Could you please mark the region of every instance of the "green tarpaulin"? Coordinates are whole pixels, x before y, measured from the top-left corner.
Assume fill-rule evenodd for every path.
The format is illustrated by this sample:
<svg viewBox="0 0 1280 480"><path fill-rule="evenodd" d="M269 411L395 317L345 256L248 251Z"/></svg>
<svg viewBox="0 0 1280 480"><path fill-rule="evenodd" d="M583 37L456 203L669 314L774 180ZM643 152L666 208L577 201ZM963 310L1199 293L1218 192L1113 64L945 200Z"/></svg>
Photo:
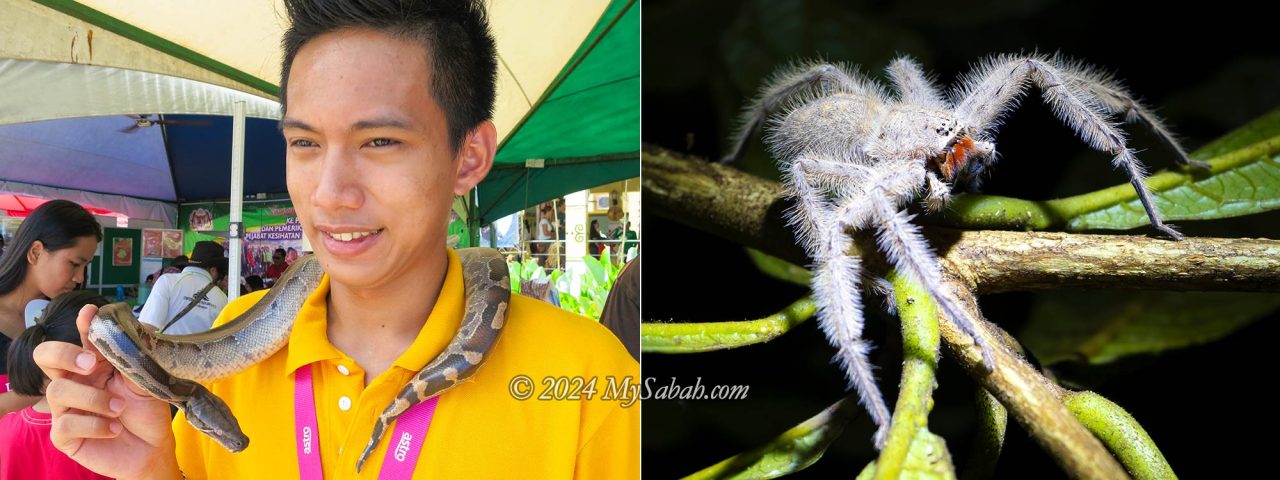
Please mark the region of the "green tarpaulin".
<svg viewBox="0 0 1280 480"><path fill-rule="evenodd" d="M489 176L477 189L479 207L476 217L480 224L485 224L534 204L597 185L639 176L639 108L640 104L639 9L634 0L614 0L556 80L512 134L499 148L495 165ZM530 159L543 159L543 168L526 167Z"/></svg>

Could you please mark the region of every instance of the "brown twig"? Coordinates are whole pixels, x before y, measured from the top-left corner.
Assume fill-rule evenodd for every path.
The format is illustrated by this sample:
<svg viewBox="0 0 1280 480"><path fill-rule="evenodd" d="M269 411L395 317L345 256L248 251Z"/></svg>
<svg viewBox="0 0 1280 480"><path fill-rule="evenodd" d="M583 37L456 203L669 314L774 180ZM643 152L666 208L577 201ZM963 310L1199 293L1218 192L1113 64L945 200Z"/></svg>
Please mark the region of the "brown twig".
<svg viewBox="0 0 1280 480"><path fill-rule="evenodd" d="M1075 234L1046 232L964 231L929 226L925 233L969 288L979 294L1082 286L1187 291L1243 291L1280 292L1280 241L1256 239L1192 238L1179 242L1144 236ZM694 158L685 157L654 147L646 147L642 153L644 165L644 199L649 211L801 265L811 263L784 223L782 213L789 205L778 183Z"/></svg>
<svg viewBox="0 0 1280 480"><path fill-rule="evenodd" d="M1038 443L1042 445L1068 474L1076 478L1129 478L1124 469L1101 442L1086 429L1063 403L1061 396L1062 389L1048 380L1022 357L1011 350L999 340L989 342L996 365L992 373L988 373L982 362L981 352L948 316L940 315L938 319L942 337L952 357L1001 402ZM993 330L999 329L985 320L974 297L954 275L947 275L946 281L956 298L976 321L975 326L984 337L995 339L1003 335Z"/></svg>

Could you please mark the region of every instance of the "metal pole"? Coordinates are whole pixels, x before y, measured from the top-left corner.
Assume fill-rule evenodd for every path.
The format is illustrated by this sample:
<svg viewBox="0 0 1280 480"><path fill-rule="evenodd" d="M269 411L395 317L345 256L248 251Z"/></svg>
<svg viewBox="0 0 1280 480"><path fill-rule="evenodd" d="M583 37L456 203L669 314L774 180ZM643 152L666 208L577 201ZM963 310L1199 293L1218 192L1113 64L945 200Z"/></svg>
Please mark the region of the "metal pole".
<svg viewBox="0 0 1280 480"><path fill-rule="evenodd" d="M231 169L230 218L230 229L231 233L229 241L228 296L229 301L238 298L240 291L240 271L241 267L243 227L242 220L242 213L244 196L243 187L245 132L245 109L246 105L244 101L236 101L234 107Z"/></svg>

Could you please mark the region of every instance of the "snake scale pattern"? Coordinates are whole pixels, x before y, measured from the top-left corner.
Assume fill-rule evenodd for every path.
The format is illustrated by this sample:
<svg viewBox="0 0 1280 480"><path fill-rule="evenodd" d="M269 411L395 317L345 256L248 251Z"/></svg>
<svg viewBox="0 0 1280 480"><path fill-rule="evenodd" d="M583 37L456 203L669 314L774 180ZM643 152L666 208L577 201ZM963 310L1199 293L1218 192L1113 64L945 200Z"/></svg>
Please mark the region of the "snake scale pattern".
<svg viewBox="0 0 1280 480"><path fill-rule="evenodd" d="M163 335L141 325L126 304L112 304L101 308L90 326L89 339L112 365L156 398L172 403L184 411L191 425L234 453L244 450L249 443L227 405L200 384L229 376L268 358L287 343L295 317L319 283L324 272L314 255L297 260L265 296L240 316L208 332L188 335ZM511 284L505 259L494 249L470 248L457 250L464 278L465 312L460 327L443 352L431 361L406 385L376 421L371 439L356 463L358 472L396 418L413 406L450 389L474 375L498 339L505 323Z"/></svg>

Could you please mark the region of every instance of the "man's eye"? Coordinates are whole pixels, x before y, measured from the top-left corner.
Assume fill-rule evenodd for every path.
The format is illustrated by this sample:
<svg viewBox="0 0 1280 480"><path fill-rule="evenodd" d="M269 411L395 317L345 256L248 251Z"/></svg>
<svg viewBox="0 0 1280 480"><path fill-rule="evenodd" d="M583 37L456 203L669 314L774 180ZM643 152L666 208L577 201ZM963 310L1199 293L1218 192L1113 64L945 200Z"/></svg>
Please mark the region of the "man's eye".
<svg viewBox="0 0 1280 480"><path fill-rule="evenodd" d="M368 145L375 147L381 147L394 145L400 142L391 139L383 138L378 138L369 142Z"/></svg>
<svg viewBox="0 0 1280 480"><path fill-rule="evenodd" d="M313 142L305 139L296 139L290 142L290 146L297 147L313 147L317 145Z"/></svg>

